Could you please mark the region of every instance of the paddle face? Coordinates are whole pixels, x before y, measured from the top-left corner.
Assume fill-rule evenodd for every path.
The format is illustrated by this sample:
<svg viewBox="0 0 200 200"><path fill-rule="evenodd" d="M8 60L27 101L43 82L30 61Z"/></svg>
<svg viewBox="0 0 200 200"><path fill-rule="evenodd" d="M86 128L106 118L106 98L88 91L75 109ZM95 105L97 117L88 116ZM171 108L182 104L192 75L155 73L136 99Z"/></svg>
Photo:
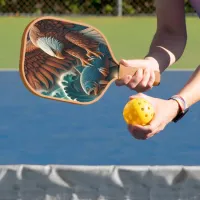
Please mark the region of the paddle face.
<svg viewBox="0 0 200 200"><path fill-rule="evenodd" d="M105 38L98 30L90 26L52 17L43 17L35 20L29 24L24 32L22 40L20 67L20 73L24 84L31 92L38 96L50 99L55 100L78 104L90 104L95 102L101 98L110 85L118 76L119 67Z"/></svg>

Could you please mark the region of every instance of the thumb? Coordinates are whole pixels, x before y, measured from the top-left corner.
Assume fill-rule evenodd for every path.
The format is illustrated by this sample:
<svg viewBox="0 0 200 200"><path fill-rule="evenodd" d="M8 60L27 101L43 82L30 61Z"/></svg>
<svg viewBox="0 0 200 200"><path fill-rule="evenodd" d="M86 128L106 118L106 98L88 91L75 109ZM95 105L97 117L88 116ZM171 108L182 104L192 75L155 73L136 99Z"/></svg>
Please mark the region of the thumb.
<svg viewBox="0 0 200 200"><path fill-rule="evenodd" d="M144 60L126 60L122 59L120 62L120 64L121 64L127 67L134 67L138 68L146 66L144 64Z"/></svg>
<svg viewBox="0 0 200 200"><path fill-rule="evenodd" d="M143 98L147 99L146 95L142 93L137 93L137 94L130 96L129 99L130 100L137 98Z"/></svg>
<svg viewBox="0 0 200 200"><path fill-rule="evenodd" d="M119 64L120 62L120 64L125 66L128 67L130 66L129 60L121 59L123 60L120 60Z"/></svg>

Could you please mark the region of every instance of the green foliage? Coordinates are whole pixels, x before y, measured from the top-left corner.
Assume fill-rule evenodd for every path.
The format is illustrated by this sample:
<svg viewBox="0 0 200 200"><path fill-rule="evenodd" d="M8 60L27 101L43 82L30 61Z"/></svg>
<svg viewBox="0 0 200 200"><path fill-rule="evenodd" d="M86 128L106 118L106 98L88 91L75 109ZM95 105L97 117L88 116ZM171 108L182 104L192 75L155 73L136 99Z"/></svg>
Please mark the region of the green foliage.
<svg viewBox="0 0 200 200"><path fill-rule="evenodd" d="M76 14L83 15L81 14L92 15L117 15L117 0L47 0L49 1L41 0L0 0L0 13L18 13L47 14ZM155 12L154 0L122 0L123 2L122 7L123 5L123 15L131 15L143 13L146 14L150 14ZM187 0L185 0L185 12L194 12Z"/></svg>
<svg viewBox="0 0 200 200"><path fill-rule="evenodd" d="M0 6L5 6L6 5L6 1L4 0L0 0Z"/></svg>
<svg viewBox="0 0 200 200"><path fill-rule="evenodd" d="M136 10L135 9L131 4L126 2L127 1L123 1L123 14L132 14L130 15L135 14Z"/></svg>

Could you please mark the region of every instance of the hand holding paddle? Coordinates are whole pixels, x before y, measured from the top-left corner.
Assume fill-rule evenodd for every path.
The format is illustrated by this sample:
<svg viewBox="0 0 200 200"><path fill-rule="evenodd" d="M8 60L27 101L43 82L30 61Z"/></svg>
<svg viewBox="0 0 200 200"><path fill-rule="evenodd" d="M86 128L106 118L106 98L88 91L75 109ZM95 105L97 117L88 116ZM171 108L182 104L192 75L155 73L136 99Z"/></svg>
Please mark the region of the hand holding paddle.
<svg viewBox="0 0 200 200"><path fill-rule="evenodd" d="M118 80L122 80L128 75L135 77L138 73L138 68L124 66L123 63L118 63L115 58L109 45L104 35L95 28L89 25L53 17L41 17L31 22L25 29L22 39L20 65L20 74L24 84L32 93L38 96L54 100L77 104L84 105L92 104L100 99L114 81ZM160 72L152 70L152 74L156 78L152 79L153 85L158 85L160 82Z"/></svg>
<svg viewBox="0 0 200 200"><path fill-rule="evenodd" d="M133 68L136 70L137 70L133 76L126 74L120 79L116 80L116 85L119 86L123 86L125 85L131 89L136 91L139 92L144 92L159 84L160 80L159 68L159 64L153 59L143 59L139 60L122 60L121 59L120 64L128 68L132 67Z"/></svg>

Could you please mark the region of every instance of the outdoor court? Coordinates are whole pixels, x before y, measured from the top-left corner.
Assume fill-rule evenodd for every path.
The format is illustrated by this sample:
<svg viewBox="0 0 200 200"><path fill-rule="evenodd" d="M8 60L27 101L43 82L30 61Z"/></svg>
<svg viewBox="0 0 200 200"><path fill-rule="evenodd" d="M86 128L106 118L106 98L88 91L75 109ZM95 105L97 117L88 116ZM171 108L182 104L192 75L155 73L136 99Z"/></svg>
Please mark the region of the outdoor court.
<svg viewBox="0 0 200 200"><path fill-rule="evenodd" d="M134 139L127 130L126 125L122 117L122 111L130 95L136 94L125 87L116 87L114 82L103 98L95 104L88 106L78 106L65 103L48 100L37 97L30 93L23 85L18 72L19 67L20 47L21 36L25 27L33 18L25 17L1 17L0 23L1 27L0 38L1 43L0 48L0 68L5 70L0 71L0 89L1 93L0 104L0 164L61 164L94 165L187 165L200 165L200 148L199 144L200 136L199 132L200 104L194 105L186 116L177 124L171 124L161 133L147 141L139 141ZM96 26L106 36L112 48L117 60L124 58L128 59L135 58L141 58L147 51L156 27L156 19L153 17L126 17L122 18L110 17L88 17L76 18L69 19ZM187 17L188 35L188 40L187 47L181 60L169 69L177 69L184 68L189 70L168 71L163 74L161 85L146 94L166 99L177 92L185 83L191 75L193 69L199 65L199 34L196 23L199 23L199 19L194 17Z"/></svg>
<svg viewBox="0 0 200 200"><path fill-rule="evenodd" d="M79 106L40 98L31 94L23 85L19 75L18 71L0 71L0 87L1 93L0 104L1 108L0 117L0 164L41 164L92 165L200 165L200 149L199 142L200 138L199 129L199 118L200 108L199 104L194 105L186 116L178 124L171 124L161 133L147 141L139 141L131 137L126 128L126 125L122 117L122 110L129 96L135 93L124 87L118 88L113 84L102 99L93 105L87 106ZM192 71L168 71L163 74L162 78L162 82L160 86L147 93L155 97L167 98L177 92L183 85L192 73Z"/></svg>
<svg viewBox="0 0 200 200"><path fill-rule="evenodd" d="M200 133L199 129L200 115L200 103L193 105L187 115L176 124L172 123L167 126L164 131L146 141L136 140L130 135L122 115L123 109L130 96L136 93L125 87L118 87L113 83L103 97L97 103L87 106L82 106L40 98L27 90L20 79L19 70L20 47L23 31L28 23L35 18L31 17L8 17L0 18L0 89L1 93L0 102L0 199L29 199L53 199L96 199L100 197L107 199L125 199L123 195L130 199L142 199L167 200L177 199L198 200L200 188L199 171L200 159ZM100 30L107 38L115 56L118 61L122 58L127 59L143 58L147 52L151 41L156 29L156 18L147 16L139 17L72 17L67 19L92 25ZM167 99L182 88L191 75L193 70L199 65L199 32L197 24L200 20L195 17L187 17L188 37L187 46L181 59L167 71L163 73L160 86L146 93L154 97Z"/></svg>

